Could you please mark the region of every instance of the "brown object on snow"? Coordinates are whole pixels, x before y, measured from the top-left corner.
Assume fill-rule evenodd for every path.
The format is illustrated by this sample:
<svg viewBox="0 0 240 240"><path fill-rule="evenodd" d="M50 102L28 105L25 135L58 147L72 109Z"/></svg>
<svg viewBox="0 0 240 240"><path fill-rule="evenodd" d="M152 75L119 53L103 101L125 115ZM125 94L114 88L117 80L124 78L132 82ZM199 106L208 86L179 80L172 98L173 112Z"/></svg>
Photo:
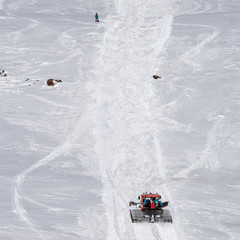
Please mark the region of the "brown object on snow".
<svg viewBox="0 0 240 240"><path fill-rule="evenodd" d="M62 82L62 80L50 79L47 80L47 85L49 86L53 86L57 83Z"/></svg>
<svg viewBox="0 0 240 240"><path fill-rule="evenodd" d="M47 85L50 86L54 86L55 85L54 80L55 79L48 79L47 81Z"/></svg>
<svg viewBox="0 0 240 240"><path fill-rule="evenodd" d="M156 75L151 76L155 79L161 79L161 77L157 75Z"/></svg>

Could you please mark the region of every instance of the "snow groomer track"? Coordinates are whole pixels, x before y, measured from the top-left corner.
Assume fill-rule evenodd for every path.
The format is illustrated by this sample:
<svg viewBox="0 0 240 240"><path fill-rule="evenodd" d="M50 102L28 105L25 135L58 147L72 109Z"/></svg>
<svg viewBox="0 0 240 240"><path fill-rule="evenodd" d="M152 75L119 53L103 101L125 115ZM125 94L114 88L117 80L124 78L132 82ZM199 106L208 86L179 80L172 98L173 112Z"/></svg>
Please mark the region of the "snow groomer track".
<svg viewBox="0 0 240 240"><path fill-rule="evenodd" d="M234 0L224 2L220 0L185 0L181 2L176 0L68 0L24 0L8 1L0 0L0 22L1 26L0 47L0 164L1 195L0 240L77 240L81 239L116 240L227 240L239 240L239 233L239 134L240 102L239 75L239 54L240 4ZM156 214L159 221L132 223L129 211L129 201L144 192L159 192L162 202L169 202L164 217ZM54 87L46 85L47 79L60 79ZM135 219L142 220L143 216L134 210ZM99 15L99 24L93 19L97 11ZM162 78L153 79L154 74Z"/></svg>

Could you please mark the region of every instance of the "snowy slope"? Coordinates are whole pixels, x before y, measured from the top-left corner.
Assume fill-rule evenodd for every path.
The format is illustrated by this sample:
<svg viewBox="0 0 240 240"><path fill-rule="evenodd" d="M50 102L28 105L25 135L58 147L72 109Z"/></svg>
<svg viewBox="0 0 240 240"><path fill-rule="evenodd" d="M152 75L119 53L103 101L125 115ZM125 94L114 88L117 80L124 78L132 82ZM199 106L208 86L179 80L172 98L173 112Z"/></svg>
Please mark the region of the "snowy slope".
<svg viewBox="0 0 240 240"><path fill-rule="evenodd" d="M52 1L40 0L1 0L0 5L1 36L0 41L0 71L5 70L6 76L0 75L0 160L1 198L0 239L43 239L47 240L64 239L162 239L187 239L191 240L218 239L240 239L240 226L239 141L239 67L240 59L238 55L239 45L240 2L233 0L226 2L220 0L190 1L164 0L138 1L134 0L100 1L90 0ZM146 191L159 192L164 200L170 200L169 209L173 216L173 224L131 224L127 202L137 199L138 194ZM47 86L45 81L50 78L63 80L52 87ZM96 24L93 17L98 11L101 23ZM157 80L152 78L153 73L163 77Z"/></svg>

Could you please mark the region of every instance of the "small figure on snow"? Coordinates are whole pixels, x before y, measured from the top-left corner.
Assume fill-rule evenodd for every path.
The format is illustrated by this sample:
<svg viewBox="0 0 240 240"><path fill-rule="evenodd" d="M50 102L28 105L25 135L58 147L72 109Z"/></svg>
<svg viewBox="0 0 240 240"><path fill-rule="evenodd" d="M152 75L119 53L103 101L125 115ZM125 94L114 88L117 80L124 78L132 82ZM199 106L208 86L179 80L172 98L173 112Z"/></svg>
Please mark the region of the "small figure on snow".
<svg viewBox="0 0 240 240"><path fill-rule="evenodd" d="M97 12L95 15L95 22L99 22L99 16Z"/></svg>
<svg viewBox="0 0 240 240"><path fill-rule="evenodd" d="M155 79L161 79L161 77L157 75L156 75L151 76Z"/></svg>

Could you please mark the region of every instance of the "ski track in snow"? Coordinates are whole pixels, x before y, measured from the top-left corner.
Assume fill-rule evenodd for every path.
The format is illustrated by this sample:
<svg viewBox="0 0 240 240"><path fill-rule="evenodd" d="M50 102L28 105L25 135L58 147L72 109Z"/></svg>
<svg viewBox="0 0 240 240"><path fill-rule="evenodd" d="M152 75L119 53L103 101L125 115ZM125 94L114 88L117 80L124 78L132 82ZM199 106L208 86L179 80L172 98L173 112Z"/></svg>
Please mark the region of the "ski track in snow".
<svg viewBox="0 0 240 240"><path fill-rule="evenodd" d="M91 89L96 102L89 105L89 109L82 118L78 125L63 143L46 156L16 176L13 184L12 195L12 206L19 219L35 232L42 239L47 240L48 238L29 215L23 204L23 199L37 205L59 211L67 210L43 204L24 195L23 184L29 174L55 160L65 152L70 150L79 138L91 119L95 124L94 133L97 141L95 149L98 154L103 187L102 195L107 221L107 240L137 240L146 239L167 240L188 239L179 220L175 219L176 211L171 205L174 205L168 183L176 179L186 178L190 172L199 168L209 168L213 170L217 169L216 158L214 151L216 136L216 129L221 128L222 118L216 119L212 128L208 133L207 142L200 159L173 176L167 177L165 164L159 139L159 123L154 113L155 106L151 105L154 96L153 87L150 78L154 71L157 60L170 36L173 23L174 12L171 8L171 1L138 1L114 0L118 14L112 13L109 6L108 11L108 16L105 20L105 37L104 44L99 51L99 57L96 61L96 67L93 71L98 77ZM139 188L144 191L160 191L163 198L171 201L170 210L173 216L173 224L166 225L156 224L131 224L128 208L129 197L136 197L139 192ZM193 61L206 45L215 39L219 33L215 30L180 57L182 61L196 70L201 69L201 65ZM77 43L69 33L79 29L71 29L59 35L58 42L72 52L64 60L48 64L53 65L66 62L75 57L84 54L79 50L74 50ZM214 8L210 3L203 6L202 1L197 1L192 4L192 13L201 13ZM65 109L77 109L76 107L54 102L29 93L28 96L57 107ZM162 116L161 121L166 122L184 132L190 131L186 126L174 120ZM14 37L16 43L22 31L37 26L35 21L30 27L8 35ZM153 10L156 5L161 9L161 17ZM211 29L211 26L206 25L186 24ZM158 106L158 110L170 104ZM216 222L216 228L223 228ZM0 1L1 8L4 1ZM151 13L151 20L147 19ZM34 70L31 74L39 72Z"/></svg>
<svg viewBox="0 0 240 240"><path fill-rule="evenodd" d="M61 104L51 100L51 101L45 98L32 94L25 94L28 96L36 99L43 102L48 103L46 104L50 105L64 109L78 109L78 107L66 105L65 104Z"/></svg>
<svg viewBox="0 0 240 240"><path fill-rule="evenodd" d="M202 66L193 61L193 58L201 52L202 48L212 41L212 40L218 36L219 32L215 32L214 30L214 32L206 37L194 47L189 50L181 56L180 57L181 60L185 63L199 70L201 70Z"/></svg>
<svg viewBox="0 0 240 240"><path fill-rule="evenodd" d="M43 235L38 227L33 221L26 211L23 206L22 200L23 194L23 189L22 191L24 181L27 175L29 174L38 168L44 165L53 160L62 154L66 149L66 144L64 147L64 145L57 148L47 156L31 166L31 167L21 173L15 177L13 188L13 200L12 205L13 203L13 209L20 219L22 221L25 223L43 239L46 239Z"/></svg>
<svg viewBox="0 0 240 240"><path fill-rule="evenodd" d="M13 185L12 194L12 206L13 210L18 216L20 220L30 227L30 229L38 234L40 238L44 239L44 240L48 239L44 236L44 232L40 230L38 226L34 222L28 214L23 205L24 194L23 193L23 185L25 180L27 176L28 175L39 168L49 163L49 162L54 160L60 156L66 151L71 149L76 141L81 135L85 128L89 123L88 121L89 115L87 112L82 118L81 120L75 129L66 139L65 143L57 147L50 153L47 156L40 160L35 163L27 169L22 172L15 177Z"/></svg>
<svg viewBox="0 0 240 240"><path fill-rule="evenodd" d="M196 159L196 160L193 164L177 173L172 176L172 179L177 178L187 178L187 175L192 171L198 169L210 169L214 171L218 170L218 162L217 155L215 154L216 138L216 134L217 130L221 127L221 125L223 118L222 116L218 116L215 120L212 128L209 130L206 144L205 148L202 153L200 159Z"/></svg>

